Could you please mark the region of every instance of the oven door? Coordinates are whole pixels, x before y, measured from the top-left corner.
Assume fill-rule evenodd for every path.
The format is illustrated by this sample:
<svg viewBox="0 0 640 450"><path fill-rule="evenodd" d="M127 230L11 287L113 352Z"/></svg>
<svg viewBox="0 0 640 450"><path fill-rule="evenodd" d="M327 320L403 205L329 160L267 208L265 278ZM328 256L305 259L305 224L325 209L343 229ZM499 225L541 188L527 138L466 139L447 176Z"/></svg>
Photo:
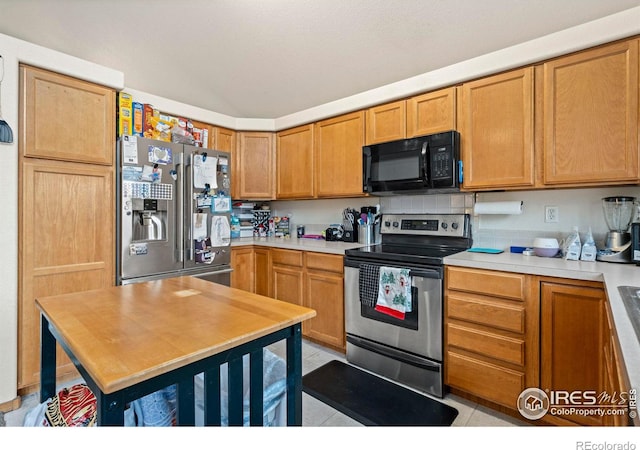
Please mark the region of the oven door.
<svg viewBox="0 0 640 450"><path fill-rule="evenodd" d="M363 262L345 258L345 324L347 336L358 337L438 361L442 361L442 312L443 308L442 291L442 269L410 267L412 280L412 312L406 316L404 320L399 320L362 305L359 294L359 265ZM379 266L395 266L381 262Z"/></svg>
<svg viewBox="0 0 640 450"><path fill-rule="evenodd" d="M396 191L405 191L422 190L429 187L429 159L428 140L415 138L363 147L363 191L370 193L382 193Z"/></svg>

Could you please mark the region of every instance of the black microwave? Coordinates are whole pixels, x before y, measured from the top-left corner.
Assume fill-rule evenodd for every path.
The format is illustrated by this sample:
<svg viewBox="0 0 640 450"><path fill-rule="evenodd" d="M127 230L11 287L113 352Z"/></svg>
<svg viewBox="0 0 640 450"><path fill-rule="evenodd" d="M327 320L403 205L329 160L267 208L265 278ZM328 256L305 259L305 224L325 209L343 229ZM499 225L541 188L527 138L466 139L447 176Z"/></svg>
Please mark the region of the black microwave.
<svg viewBox="0 0 640 450"><path fill-rule="evenodd" d="M459 187L462 182L462 164L460 160L460 139L458 131L448 131L440 133L367 146L363 146L363 192L375 195L444 193L459 191Z"/></svg>

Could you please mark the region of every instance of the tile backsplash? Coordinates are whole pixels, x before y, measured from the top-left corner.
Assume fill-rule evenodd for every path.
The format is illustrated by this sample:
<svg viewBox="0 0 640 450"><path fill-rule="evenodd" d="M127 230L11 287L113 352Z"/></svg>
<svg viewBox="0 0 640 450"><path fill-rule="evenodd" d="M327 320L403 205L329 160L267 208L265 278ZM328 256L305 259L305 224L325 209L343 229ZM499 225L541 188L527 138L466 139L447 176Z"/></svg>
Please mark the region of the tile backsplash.
<svg viewBox="0 0 640 450"><path fill-rule="evenodd" d="M380 197L380 204L384 213L404 213L409 214L432 213L436 214L453 213L453 214L472 213L474 202L474 194L470 193L466 194L442 194L428 195L396 196Z"/></svg>
<svg viewBox="0 0 640 450"><path fill-rule="evenodd" d="M578 226L583 242L590 227L598 246L602 247L608 228L605 222L602 207L602 198L609 196L632 196L640 199L640 186L622 186L618 187L569 189L547 189L531 191L516 191L396 196L322 200L286 201L272 201L272 208L279 216L292 214L294 224L316 224L318 229L333 223L340 223L343 209L348 207L357 208L379 204L383 213L466 213L471 215L473 245L477 247L501 248L508 251L510 246L531 246L535 237L553 237L561 241L569 234L573 226ZM515 201L523 201L523 213L518 215L473 215L474 202ZM559 218L557 223L544 223L544 214L545 206L558 206Z"/></svg>

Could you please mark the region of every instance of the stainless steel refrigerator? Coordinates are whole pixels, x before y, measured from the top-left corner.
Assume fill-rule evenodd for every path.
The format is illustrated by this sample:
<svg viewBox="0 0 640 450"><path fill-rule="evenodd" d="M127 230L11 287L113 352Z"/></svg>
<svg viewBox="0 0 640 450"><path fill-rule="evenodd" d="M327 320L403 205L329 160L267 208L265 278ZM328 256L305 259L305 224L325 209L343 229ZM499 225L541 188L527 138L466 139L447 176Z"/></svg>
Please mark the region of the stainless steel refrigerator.
<svg viewBox="0 0 640 450"><path fill-rule="evenodd" d="M124 284L185 275L191 275L225 285L230 285L230 216L231 212L230 179L231 157L229 153L169 142L151 140L135 136L123 136L118 140L117 207L118 238L117 283Z"/></svg>

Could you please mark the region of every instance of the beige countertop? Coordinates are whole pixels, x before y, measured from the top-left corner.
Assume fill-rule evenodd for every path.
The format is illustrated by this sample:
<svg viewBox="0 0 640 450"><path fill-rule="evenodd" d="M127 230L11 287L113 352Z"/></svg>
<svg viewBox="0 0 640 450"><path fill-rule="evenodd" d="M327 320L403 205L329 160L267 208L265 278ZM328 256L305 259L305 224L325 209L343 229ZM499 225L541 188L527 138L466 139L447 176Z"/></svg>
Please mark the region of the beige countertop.
<svg viewBox="0 0 640 450"><path fill-rule="evenodd" d="M632 387L636 389L640 388L640 343L618 290L618 286L640 286L640 267L630 264L623 264L599 262L569 261L559 258L548 258L509 253L493 254L462 252L443 259L446 265L485 269L582 280L603 282L611 308L618 337L622 351L622 355Z"/></svg>
<svg viewBox="0 0 640 450"><path fill-rule="evenodd" d="M274 237L250 237L244 238L232 239L231 248L240 246L253 245L306 251L344 255L345 250L353 248L363 247L365 245L357 242L353 243L338 241L327 241L323 240L292 237L288 238Z"/></svg>

